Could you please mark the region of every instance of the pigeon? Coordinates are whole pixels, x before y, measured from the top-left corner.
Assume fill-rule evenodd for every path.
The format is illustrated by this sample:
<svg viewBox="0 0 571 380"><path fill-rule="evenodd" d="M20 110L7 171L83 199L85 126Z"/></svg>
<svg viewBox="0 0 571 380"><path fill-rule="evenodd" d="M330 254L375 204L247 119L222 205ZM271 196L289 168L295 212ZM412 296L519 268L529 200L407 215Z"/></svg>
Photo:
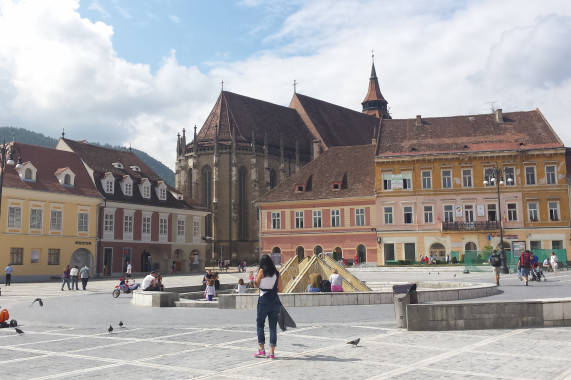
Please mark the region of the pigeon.
<svg viewBox="0 0 571 380"><path fill-rule="evenodd" d="M456 274L454 274L454 277L456 277Z"/></svg>
<svg viewBox="0 0 571 380"><path fill-rule="evenodd" d="M36 298L32 303L30 307L33 306L34 303L37 302L38 302L41 308L43 305L43 300L40 298Z"/></svg>
<svg viewBox="0 0 571 380"><path fill-rule="evenodd" d="M122 326L124 325L122 321L120 321L119 324L120 327L124 327Z"/></svg>
<svg viewBox="0 0 571 380"><path fill-rule="evenodd" d="M347 344L351 344L354 346L352 347L357 347L360 341L360 338L357 338L357 339L347 342Z"/></svg>
<svg viewBox="0 0 571 380"><path fill-rule="evenodd" d="M21 330L22 329L16 328L15 327L15 331L19 334L23 334L25 332Z"/></svg>
<svg viewBox="0 0 571 380"><path fill-rule="evenodd" d="M108 331L110 334L113 330L113 327L110 325L108 329Z"/></svg>

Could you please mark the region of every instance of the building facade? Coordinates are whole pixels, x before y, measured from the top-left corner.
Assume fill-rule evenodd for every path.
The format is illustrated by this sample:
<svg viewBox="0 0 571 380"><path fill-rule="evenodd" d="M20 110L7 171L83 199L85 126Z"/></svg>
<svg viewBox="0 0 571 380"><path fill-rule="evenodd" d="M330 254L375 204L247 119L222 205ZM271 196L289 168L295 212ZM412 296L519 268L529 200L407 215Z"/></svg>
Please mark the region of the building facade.
<svg viewBox="0 0 571 380"><path fill-rule="evenodd" d="M392 260L418 260L419 255L450 256L461 258L468 251L480 251L488 244L495 248L500 246L500 222L503 229L503 244L509 256L514 245L534 250L567 249L570 239L569 194L566 178L565 147L539 111L504 113L499 109L493 114L422 119L419 115L416 119L382 120L376 156L377 234L381 244L380 264Z"/></svg>
<svg viewBox="0 0 571 380"><path fill-rule="evenodd" d="M72 152L78 155L84 164L101 199L101 204L98 209L97 241L98 240L94 271L97 275L110 276L124 273L127 261L131 262L133 272L148 272L153 269L164 273L201 271L205 265L205 252L206 242L200 238L204 235L204 217L210 213L207 209L183 200L181 195L171 188L132 152L110 149L68 139L61 137L56 149Z"/></svg>
<svg viewBox="0 0 571 380"><path fill-rule="evenodd" d="M90 178L80 159L74 153L14 142L7 145L7 157L12 156L14 163L5 165L0 213L0 257L5 266L9 262L14 269L14 281L44 280L61 275L66 265L93 266L97 243L97 216L101 197Z"/></svg>

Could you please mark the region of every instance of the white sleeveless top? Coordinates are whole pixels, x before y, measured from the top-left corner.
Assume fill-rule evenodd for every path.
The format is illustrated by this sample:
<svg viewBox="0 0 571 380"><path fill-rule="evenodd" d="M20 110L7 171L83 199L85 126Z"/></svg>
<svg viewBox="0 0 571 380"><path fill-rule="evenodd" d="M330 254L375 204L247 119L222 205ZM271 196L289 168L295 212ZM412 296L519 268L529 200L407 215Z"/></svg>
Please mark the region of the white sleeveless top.
<svg viewBox="0 0 571 380"><path fill-rule="evenodd" d="M260 288L259 293L260 297L263 296L266 292L261 289L271 289L274 287L276 280L277 282L277 277L275 273L273 276L269 277L265 277L261 279L259 287Z"/></svg>

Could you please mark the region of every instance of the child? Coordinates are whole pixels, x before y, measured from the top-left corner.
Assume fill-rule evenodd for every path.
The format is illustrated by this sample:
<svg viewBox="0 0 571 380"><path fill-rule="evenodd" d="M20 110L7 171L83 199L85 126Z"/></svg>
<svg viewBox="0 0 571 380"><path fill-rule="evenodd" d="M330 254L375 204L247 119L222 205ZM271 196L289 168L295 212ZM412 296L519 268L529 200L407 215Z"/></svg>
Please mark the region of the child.
<svg viewBox="0 0 571 380"><path fill-rule="evenodd" d="M216 294L215 283L216 282L212 279L209 279L207 283L207 284L205 292L205 297L208 301L212 301Z"/></svg>
<svg viewBox="0 0 571 380"><path fill-rule="evenodd" d="M246 291L246 286L243 279L241 277L238 281L237 290L235 290L239 293L245 293Z"/></svg>
<svg viewBox="0 0 571 380"><path fill-rule="evenodd" d="M248 287L253 288L254 288L254 276L253 271L250 271L248 281L249 279L249 282Z"/></svg>

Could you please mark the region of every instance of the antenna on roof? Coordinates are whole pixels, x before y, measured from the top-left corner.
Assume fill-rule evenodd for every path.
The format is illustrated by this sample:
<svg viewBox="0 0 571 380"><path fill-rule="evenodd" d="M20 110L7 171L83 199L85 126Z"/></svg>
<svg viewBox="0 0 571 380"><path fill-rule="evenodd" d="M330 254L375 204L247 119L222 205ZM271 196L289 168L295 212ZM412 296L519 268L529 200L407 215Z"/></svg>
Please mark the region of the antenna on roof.
<svg viewBox="0 0 571 380"><path fill-rule="evenodd" d="M496 104L499 102L497 101L487 101L489 102L484 102L484 104L488 104L490 108L490 110L492 114L495 113L496 109L497 109Z"/></svg>
<svg viewBox="0 0 571 380"><path fill-rule="evenodd" d="M294 95L296 92L296 85L300 83L297 83L295 79L294 79L293 83L294 91Z"/></svg>
<svg viewBox="0 0 571 380"><path fill-rule="evenodd" d="M132 152L131 142L129 145L129 152Z"/></svg>
<svg viewBox="0 0 571 380"><path fill-rule="evenodd" d="M13 128L11 128L12 132L12 138L13 138L12 142L15 142L15 129Z"/></svg>
<svg viewBox="0 0 571 380"><path fill-rule="evenodd" d="M224 82L222 79L221 84L221 90L224 91L224 86L223 88L224 84Z"/></svg>
<svg viewBox="0 0 571 380"><path fill-rule="evenodd" d="M371 50L372 56L372 62L374 65L374 49Z"/></svg>
<svg viewBox="0 0 571 380"><path fill-rule="evenodd" d="M65 136L65 130L66 129L62 128L62 138L66 137Z"/></svg>

